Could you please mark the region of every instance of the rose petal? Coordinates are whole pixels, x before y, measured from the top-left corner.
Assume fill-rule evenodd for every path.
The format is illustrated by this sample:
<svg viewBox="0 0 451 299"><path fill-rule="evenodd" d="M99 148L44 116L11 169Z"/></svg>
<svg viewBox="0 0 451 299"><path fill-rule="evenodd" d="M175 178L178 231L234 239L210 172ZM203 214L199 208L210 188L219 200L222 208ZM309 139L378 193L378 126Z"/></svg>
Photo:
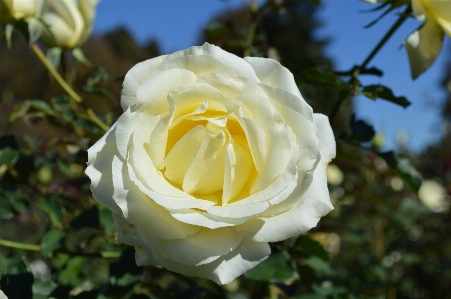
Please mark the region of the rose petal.
<svg viewBox="0 0 451 299"><path fill-rule="evenodd" d="M158 265L158 263L155 259L152 249L145 245L143 246L136 246L135 249L135 259L137 266L139 266Z"/></svg>
<svg viewBox="0 0 451 299"><path fill-rule="evenodd" d="M122 213L127 220L151 237L162 239L179 239L184 238L197 232L200 228L198 227L182 223L173 218L167 210L157 204L145 194L139 190L137 186L129 179L130 176L127 165L119 159L115 159L115 167L112 171L116 177L120 173L123 178L122 186L114 185L114 200L119 203Z"/></svg>
<svg viewBox="0 0 451 299"><path fill-rule="evenodd" d="M182 56L176 57L169 55L158 67L156 71L157 76L161 72L168 70L177 69L187 70L195 74L197 78L207 74L219 72L226 72L234 75L236 74L223 63L217 60L211 56L196 56L192 55L188 56Z"/></svg>
<svg viewBox="0 0 451 299"><path fill-rule="evenodd" d="M427 20L423 27L412 33L404 43L408 54L412 78L415 79L432 65L441 50L443 41L443 29L433 20Z"/></svg>
<svg viewBox="0 0 451 299"><path fill-rule="evenodd" d="M85 171L85 173L91 180L91 191L94 198L102 205L110 209L116 214L122 214L121 210L112 198L114 190L112 178L112 162L114 157L118 154L116 146L115 134L116 128L116 122L105 134L101 139L96 142L93 146L88 149L88 166Z"/></svg>
<svg viewBox="0 0 451 299"><path fill-rule="evenodd" d="M133 224L130 223L121 216L117 215L118 214L113 213L113 217L115 225L117 230L117 234L116 241L127 245L136 246L141 246L145 245L141 238L140 237L136 228Z"/></svg>
<svg viewBox="0 0 451 299"><path fill-rule="evenodd" d="M188 168L184 177L182 187L184 191L191 194L195 193L202 194L207 194L222 190L224 179L225 155L225 146L226 138L224 132L220 131L216 136L209 134L204 135L199 147Z"/></svg>
<svg viewBox="0 0 451 299"><path fill-rule="evenodd" d="M241 224L247 221L251 217L233 218L229 218L212 215L206 212L202 212L197 210L189 209L180 209L176 210L170 210L172 216L180 221L190 224L209 228L214 229L222 227L233 226Z"/></svg>
<svg viewBox="0 0 451 299"><path fill-rule="evenodd" d="M255 57L245 57L244 60L251 65L261 82L261 83L277 88L284 90L302 99L302 97L296 84L294 80L293 74L286 68L281 65L278 61L272 59Z"/></svg>
<svg viewBox="0 0 451 299"><path fill-rule="evenodd" d="M192 161L198 150L205 135L207 134L203 126L198 125L183 136L172 148L166 157L164 161L165 169L164 175L172 182L179 185L182 185L186 173Z"/></svg>
<svg viewBox="0 0 451 299"><path fill-rule="evenodd" d="M319 148L321 155L321 159L324 163L328 164L336 155L336 147L335 138L327 116L322 114L316 113L313 115L314 123L318 130L317 130L316 134L319 140Z"/></svg>
<svg viewBox="0 0 451 299"><path fill-rule="evenodd" d="M303 196L302 204L276 216L264 218L254 218L243 224L235 227L239 231L246 237L258 242L277 242L303 233L316 226L320 218L330 212L333 208L330 199L327 187L327 180L325 170L325 165L319 162L313 174L313 179L311 184Z"/></svg>
<svg viewBox="0 0 451 299"><path fill-rule="evenodd" d="M191 276L195 276L212 280L219 284L227 284L237 277L256 266L267 258L271 251L270 246L266 243L255 242L250 240L243 239L240 245L233 251L228 254L217 259L214 262L199 266L188 266L173 261L154 251L155 259L162 265L169 270Z"/></svg>
<svg viewBox="0 0 451 299"><path fill-rule="evenodd" d="M262 167L259 171L259 175L251 188L251 193L255 193L264 189L278 176L279 176L286 167L291 155L290 153L292 145L288 136L288 129L273 106L271 104L268 99L252 94L244 94L237 96L254 115L254 120L263 131L265 135L266 156Z"/></svg>
<svg viewBox="0 0 451 299"><path fill-rule="evenodd" d="M121 93L121 106L124 111L129 107L135 105L137 101L136 93L139 87L147 78L151 76L154 71L161 63L166 57L165 55L163 56L159 56L139 63L132 67L127 73L124 79L122 92Z"/></svg>
<svg viewBox="0 0 451 299"><path fill-rule="evenodd" d="M138 89L136 93L137 97L137 103L143 105L139 110L145 111L154 115L158 115L168 110L168 106L167 97L170 91L180 86L193 83L197 80L196 74L188 70L175 68L177 69L169 69L160 71L147 78ZM166 61L165 59L160 66L161 67Z"/></svg>
<svg viewBox="0 0 451 299"><path fill-rule="evenodd" d="M162 255L176 262L190 266L195 266L210 263L218 258L231 252L241 243L242 238L233 228L227 227L215 229L202 228L197 233L180 240L161 240L150 238L142 232L138 230L143 241L151 248L158 252Z"/></svg>
<svg viewBox="0 0 451 299"><path fill-rule="evenodd" d="M245 93L250 93L262 96L266 95L262 88L258 85L260 84L244 77L235 77L228 73L224 72L219 72L217 73L208 74L199 78L195 83L205 83L232 97Z"/></svg>
<svg viewBox="0 0 451 299"><path fill-rule="evenodd" d="M179 51L174 53L169 56L170 58L177 57L193 55L199 56L200 55L207 55L213 57L216 61L220 61L230 69L234 73L227 72L231 74L235 73L236 75L247 78L256 82L259 82L259 80L254 71L254 70L239 57L235 55L225 51L219 47L206 43L204 45L200 46L191 47L186 50Z"/></svg>

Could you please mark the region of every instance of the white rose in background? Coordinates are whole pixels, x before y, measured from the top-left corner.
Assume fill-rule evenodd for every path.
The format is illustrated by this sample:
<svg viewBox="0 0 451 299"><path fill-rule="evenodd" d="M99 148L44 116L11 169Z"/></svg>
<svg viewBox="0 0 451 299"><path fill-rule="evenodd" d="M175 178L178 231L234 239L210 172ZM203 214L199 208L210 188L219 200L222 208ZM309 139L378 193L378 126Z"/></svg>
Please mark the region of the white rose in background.
<svg viewBox="0 0 451 299"><path fill-rule="evenodd" d="M432 211L435 212L445 212L449 210L450 205L446 198L446 191L444 187L436 181L432 180L424 180L418 192L418 196L422 203Z"/></svg>
<svg viewBox="0 0 451 299"><path fill-rule="evenodd" d="M17 21L26 19L35 15L37 11L38 5L38 0L0 0L0 24L4 24Z"/></svg>
<svg viewBox="0 0 451 299"><path fill-rule="evenodd" d="M270 253L268 242L276 242L304 233L316 225L320 218L333 209L327 187L326 166L335 155L335 140L327 117L321 114L314 114L299 92L292 74L275 60L249 57L242 59L210 44L151 59L135 65L127 74L124 81L121 102L124 113L106 134L88 150L89 159L86 174L90 177L93 196L101 204L112 210L117 228L117 241L135 246L137 265L159 264L170 270L188 275L210 279L220 284L227 283L266 259Z"/></svg>
<svg viewBox="0 0 451 299"><path fill-rule="evenodd" d="M411 74L413 78L417 77L427 69L434 61L440 52L443 44L444 33L451 37L451 0L412 0L412 8L417 19L425 22L421 28L410 35L406 41L405 44L408 54L411 68Z"/></svg>
<svg viewBox="0 0 451 299"><path fill-rule="evenodd" d="M80 46L88 39L92 31L96 7L99 1L97 0L43 0L43 4L38 14L44 24L42 32L40 37L46 44L52 47L58 47L70 49Z"/></svg>

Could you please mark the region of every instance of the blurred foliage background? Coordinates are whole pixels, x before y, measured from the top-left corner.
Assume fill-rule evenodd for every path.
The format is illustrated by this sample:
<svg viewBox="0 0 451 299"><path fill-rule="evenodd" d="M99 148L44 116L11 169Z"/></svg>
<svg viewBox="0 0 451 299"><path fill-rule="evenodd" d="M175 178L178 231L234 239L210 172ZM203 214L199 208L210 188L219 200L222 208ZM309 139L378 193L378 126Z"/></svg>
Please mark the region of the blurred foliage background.
<svg viewBox="0 0 451 299"><path fill-rule="evenodd" d="M9 298L131 298L225 298L229 299L292 298L298 299L361 298L451 298L451 236L449 232L451 181L451 49L443 49L450 61L440 83L447 94L436 106L441 110L446 133L438 143L429 145L422 153L415 154L409 151L401 137L396 152L380 153L384 138L352 112L352 97L360 92L371 98L383 97L371 87L359 87L358 76L352 70L346 73L335 73L333 62L322 51L328 40L314 40L312 32L321 25L314 15L320 8L317 1L288 1L268 1L261 8L245 7L236 11L227 11L213 19L204 30L199 44L207 41L239 56L248 55L276 58L294 74L302 94L315 111L329 115L337 140L337 157L328 168L329 189L335 210L321 220L318 227L300 237L273 244L271 258L231 283L221 287L209 281L182 276L159 267L137 267L134 260L134 248L114 243L115 231L111 213L94 202L89 189L89 180L84 174L87 157L86 151L104 132L88 111L92 111L109 127L121 113L119 102L122 78L135 63L161 55L157 42L151 41L143 45L136 43L130 33L120 28L101 36L93 36L82 47L84 55L92 64L76 59L68 52L63 54L59 69L83 98L83 105L74 112L73 104L40 63L21 34L14 32L10 50L4 38L0 39L0 185L0 287ZM400 105L407 105L404 99L387 96L387 100ZM378 70L365 70L376 75ZM424 178L422 186L419 172Z"/></svg>

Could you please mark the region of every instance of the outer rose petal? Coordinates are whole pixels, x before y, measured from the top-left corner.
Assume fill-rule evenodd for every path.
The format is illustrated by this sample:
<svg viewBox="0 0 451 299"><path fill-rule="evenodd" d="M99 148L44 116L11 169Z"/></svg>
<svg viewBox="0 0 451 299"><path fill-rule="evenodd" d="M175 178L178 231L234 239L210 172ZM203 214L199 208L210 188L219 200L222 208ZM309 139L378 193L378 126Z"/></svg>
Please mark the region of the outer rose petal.
<svg viewBox="0 0 451 299"><path fill-rule="evenodd" d="M286 212L273 217L261 218L254 218L235 228L239 231L246 237L258 242L278 242L305 232L316 226L320 218L329 213L333 208L330 199L327 187L327 180L325 170L325 165L319 162L313 174L313 179L311 184L308 189L302 197L302 203L298 206L292 208Z"/></svg>
<svg viewBox="0 0 451 299"><path fill-rule="evenodd" d="M428 68L434 61L437 56L441 51L443 38L443 30L434 20L427 20L423 27L411 34L408 38L405 43L409 58L412 78L416 78Z"/></svg>
<svg viewBox="0 0 451 299"><path fill-rule="evenodd" d="M287 91L295 95L301 99L303 99L296 84L294 80L293 74L286 68L282 66L279 62L271 59L260 58L256 57L245 57L244 59L252 66L261 82L264 84Z"/></svg>
<svg viewBox="0 0 451 299"><path fill-rule="evenodd" d="M240 58L237 56L227 52L216 46L206 43L202 46L194 47L189 48L189 49L176 52L168 56L168 58L174 58L178 57L195 55L197 56L201 55L205 55L212 56L216 60L227 66L231 70L237 75L249 79L253 80L255 82L260 82L253 69Z"/></svg>
<svg viewBox="0 0 451 299"><path fill-rule="evenodd" d="M137 64L131 68L124 78L123 87L121 94L121 106L124 111L129 107L137 103L137 98L136 94L139 87L147 78L151 76L155 69L159 66L166 56L160 56L145 61Z"/></svg>
<svg viewBox="0 0 451 299"><path fill-rule="evenodd" d="M106 134L90 148L88 150L88 166L85 172L87 176L91 179L91 191L94 197L99 203L112 210L114 214L122 215L122 212L113 199L114 188L112 180L112 162L115 155L117 155L117 150L115 144L115 138L116 124L114 124Z"/></svg>
<svg viewBox="0 0 451 299"><path fill-rule="evenodd" d="M334 135L327 116L316 112L313 116L314 123L318 129L316 134L319 139L319 144L321 159L327 165L336 155L336 145Z"/></svg>
<svg viewBox="0 0 451 299"><path fill-rule="evenodd" d="M271 251L269 245L263 242L262 243L249 240L243 239L242 243L233 251L209 264L197 266L187 266L173 261L154 251L155 260L169 270L190 276L194 276L202 278L210 279L219 284L227 284L240 275L256 266L267 258Z"/></svg>

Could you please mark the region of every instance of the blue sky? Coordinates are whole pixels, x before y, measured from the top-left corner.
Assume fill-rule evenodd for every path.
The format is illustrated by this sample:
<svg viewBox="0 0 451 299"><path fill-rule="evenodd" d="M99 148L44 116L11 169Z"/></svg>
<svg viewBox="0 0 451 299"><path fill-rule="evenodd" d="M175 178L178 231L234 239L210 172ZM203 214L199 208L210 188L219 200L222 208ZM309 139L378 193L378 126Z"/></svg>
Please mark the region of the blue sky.
<svg viewBox="0 0 451 299"><path fill-rule="evenodd" d="M372 123L378 131L384 131L386 138L386 149L392 149L396 147L395 137L398 132L406 132L409 136L408 145L415 150L421 150L426 145L438 139L440 135L440 122L438 110L432 105L444 96L438 85L445 68L445 63L450 56L446 57L443 51L430 69L415 81L411 79L407 56L401 44L421 23L415 20L408 20L397 32L373 60L369 66L376 66L385 72L382 78L371 76L361 77L364 84L382 84L391 87L396 95L404 95L413 103L407 110L382 100L374 101L359 97L355 100L357 116ZM201 31L215 15L242 5L251 0L102 0L98 7L94 33L103 33L118 26L126 26L140 43L152 38L157 38L163 53L171 53L197 44L200 38ZM362 28L377 17L379 13L364 13L360 12L375 6L356 0L323 0L324 5L318 16L325 25L317 32L318 36L331 38L332 41L325 51L334 61L338 70L346 70L355 65L361 63L388 29L396 20L396 16L391 14L369 29ZM451 39L446 36L444 48L451 52Z"/></svg>

